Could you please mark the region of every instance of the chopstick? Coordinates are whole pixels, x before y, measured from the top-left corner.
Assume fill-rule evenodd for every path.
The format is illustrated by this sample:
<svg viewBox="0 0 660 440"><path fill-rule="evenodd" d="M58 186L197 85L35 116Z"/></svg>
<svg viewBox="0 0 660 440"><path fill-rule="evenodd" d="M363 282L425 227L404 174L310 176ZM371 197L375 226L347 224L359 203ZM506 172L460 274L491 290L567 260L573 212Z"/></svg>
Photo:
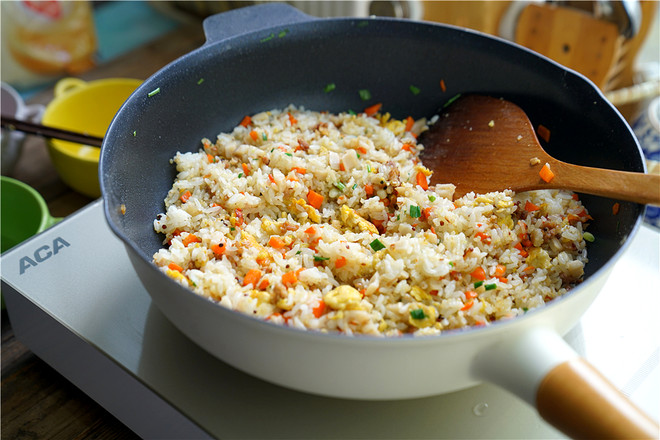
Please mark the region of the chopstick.
<svg viewBox="0 0 660 440"><path fill-rule="evenodd" d="M101 147L103 139L98 137L56 128L29 122L3 116L1 118L1 127L10 130L15 130L30 134L36 135L44 137L68 141L97 147Z"/></svg>

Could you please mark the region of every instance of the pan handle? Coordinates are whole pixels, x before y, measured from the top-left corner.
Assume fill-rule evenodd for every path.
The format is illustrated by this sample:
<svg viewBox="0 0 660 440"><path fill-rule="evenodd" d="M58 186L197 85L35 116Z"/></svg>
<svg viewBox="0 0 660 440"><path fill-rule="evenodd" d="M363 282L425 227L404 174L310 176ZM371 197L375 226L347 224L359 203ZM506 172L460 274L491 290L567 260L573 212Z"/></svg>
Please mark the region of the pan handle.
<svg viewBox="0 0 660 440"><path fill-rule="evenodd" d="M516 338L506 340L489 348L478 355L473 366L473 373L479 378L499 385L536 407L539 413L548 423L572 438L621 439L625 438L646 439L658 439L660 434L659 424L643 412L601 374L583 359L553 330L545 328L536 328L524 332Z"/></svg>
<svg viewBox="0 0 660 440"><path fill-rule="evenodd" d="M203 21L203 27L206 38L206 44L214 43L232 37L259 30L301 22L315 20L315 18L306 14L291 6L280 3L267 3L263 4L235 9L208 17Z"/></svg>

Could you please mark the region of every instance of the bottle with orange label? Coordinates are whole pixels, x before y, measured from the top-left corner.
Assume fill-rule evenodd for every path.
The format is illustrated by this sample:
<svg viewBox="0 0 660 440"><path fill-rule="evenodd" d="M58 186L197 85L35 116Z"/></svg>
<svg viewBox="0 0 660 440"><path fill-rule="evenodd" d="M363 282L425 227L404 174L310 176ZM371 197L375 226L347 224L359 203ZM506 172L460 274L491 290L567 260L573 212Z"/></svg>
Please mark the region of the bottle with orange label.
<svg viewBox="0 0 660 440"><path fill-rule="evenodd" d="M97 43L91 5L89 1L70 1L52 0L38 1L23 0L19 1L2 1L2 75L4 80L18 87L27 87L49 81L63 75L76 75L94 66Z"/></svg>

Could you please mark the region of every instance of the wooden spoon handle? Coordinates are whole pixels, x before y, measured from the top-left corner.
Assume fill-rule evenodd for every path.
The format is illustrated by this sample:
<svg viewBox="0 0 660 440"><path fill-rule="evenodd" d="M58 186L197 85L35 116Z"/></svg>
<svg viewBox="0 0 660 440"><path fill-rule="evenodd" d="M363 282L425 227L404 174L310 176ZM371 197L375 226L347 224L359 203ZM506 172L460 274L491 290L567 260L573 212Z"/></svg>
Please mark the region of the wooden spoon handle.
<svg viewBox="0 0 660 440"><path fill-rule="evenodd" d="M559 161L552 160L550 164L555 176L551 184L555 187L574 191L645 204L660 205L660 175L610 170L578 166Z"/></svg>
<svg viewBox="0 0 660 440"><path fill-rule="evenodd" d="M582 439L622 439L626 438L645 439L657 439L660 434L657 422L646 415L633 404L592 366L582 359L577 358L560 364L551 370L540 383L537 393L537 408L541 416L551 424L573 438Z"/></svg>

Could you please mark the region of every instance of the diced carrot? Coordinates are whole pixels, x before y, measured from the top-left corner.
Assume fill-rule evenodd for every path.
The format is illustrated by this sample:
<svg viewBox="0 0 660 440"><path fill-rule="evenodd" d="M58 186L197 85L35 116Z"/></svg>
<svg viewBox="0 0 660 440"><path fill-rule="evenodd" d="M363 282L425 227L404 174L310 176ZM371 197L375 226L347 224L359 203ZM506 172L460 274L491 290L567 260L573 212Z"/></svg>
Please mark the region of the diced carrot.
<svg viewBox="0 0 660 440"><path fill-rule="evenodd" d="M528 266L524 269L523 270L524 273L530 273L534 271L535 269L535 267L530 265Z"/></svg>
<svg viewBox="0 0 660 440"><path fill-rule="evenodd" d="M619 213L620 207L620 203L617 202L613 204L612 209L612 213L613 215L617 215Z"/></svg>
<svg viewBox="0 0 660 440"><path fill-rule="evenodd" d="M522 257L524 258L528 256L528 255L527 251L524 250L522 244L519 242L514 246L519 252L521 256Z"/></svg>
<svg viewBox="0 0 660 440"><path fill-rule="evenodd" d="M470 290L469 290L465 292L465 295L466 299L472 299L477 297L478 296L477 292Z"/></svg>
<svg viewBox="0 0 660 440"><path fill-rule="evenodd" d="M298 122L293 115L289 112L288 115L289 120L291 125L295 125Z"/></svg>
<svg viewBox="0 0 660 440"><path fill-rule="evenodd" d="M345 166L342 161L341 163L340 161L339 167L340 171L346 171Z"/></svg>
<svg viewBox="0 0 660 440"><path fill-rule="evenodd" d="M439 291L437 290L432 290L428 293L433 296L437 296L439 293Z"/></svg>
<svg viewBox="0 0 660 440"><path fill-rule="evenodd" d="M261 290L265 290L268 287L270 283L268 279L266 277L259 282L258 288Z"/></svg>
<svg viewBox="0 0 660 440"><path fill-rule="evenodd" d="M307 199L309 204L315 208L320 209L324 200L324 196L321 195L312 190L310 190L307 195Z"/></svg>
<svg viewBox="0 0 660 440"><path fill-rule="evenodd" d="M546 127L542 125L539 125L537 129L537 133L545 142L549 142L550 136L550 130Z"/></svg>
<svg viewBox="0 0 660 440"><path fill-rule="evenodd" d="M289 271L291 272L287 272L282 275L282 283L287 286L292 285L296 283L298 279L295 271Z"/></svg>
<svg viewBox="0 0 660 440"><path fill-rule="evenodd" d="M250 269L246 274L243 280L243 286L247 286L247 285L251 284L256 287L257 284L262 275L261 271L257 269Z"/></svg>
<svg viewBox="0 0 660 440"><path fill-rule="evenodd" d="M255 141L259 140L258 139L258 134L255 130L251 130L249 134L251 138Z"/></svg>
<svg viewBox="0 0 660 440"><path fill-rule="evenodd" d="M405 121L406 125L405 126L405 131L409 131L411 130L413 126L415 121L414 120L411 116L408 116Z"/></svg>
<svg viewBox="0 0 660 440"><path fill-rule="evenodd" d="M312 309L313 313L316 318L319 318L324 314L326 306L325 302L322 300L320 300L318 305Z"/></svg>
<svg viewBox="0 0 660 440"><path fill-rule="evenodd" d="M540 176L543 181L547 183L551 182L555 176L555 175L551 170L549 166L550 165L546 163L542 168L539 173Z"/></svg>
<svg viewBox="0 0 660 440"><path fill-rule="evenodd" d="M489 235L483 232L478 232L474 235L477 237L479 237L483 244L489 244L491 243L491 239Z"/></svg>
<svg viewBox="0 0 660 440"><path fill-rule="evenodd" d="M503 276L501 277L499 277L498 280L502 283L508 283L509 279Z"/></svg>
<svg viewBox="0 0 660 440"><path fill-rule="evenodd" d="M226 251L226 247L224 243L219 243L212 246L211 249L215 255L219 257L220 256L224 255Z"/></svg>
<svg viewBox="0 0 660 440"><path fill-rule="evenodd" d="M169 269L172 270L180 272L184 271L183 270L183 268L175 263L170 263L168 266Z"/></svg>
<svg viewBox="0 0 660 440"><path fill-rule="evenodd" d="M440 81L440 85L442 92L446 92L447 88L446 90L446 85L444 79L441 79Z"/></svg>
<svg viewBox="0 0 660 440"><path fill-rule="evenodd" d="M525 211L530 212L536 211L540 209L539 206L538 206L534 204L530 201L528 199L525 204Z"/></svg>
<svg viewBox="0 0 660 440"><path fill-rule="evenodd" d="M297 177L293 176L288 176L287 175L286 180L291 181L293 181L297 182L300 180Z"/></svg>
<svg viewBox="0 0 660 440"><path fill-rule="evenodd" d="M416 176L416 182L423 190L427 190L428 188L428 183L427 179L425 175L422 171L419 171Z"/></svg>
<svg viewBox="0 0 660 440"><path fill-rule="evenodd" d="M180 196L180 200L184 203L185 203L188 201L192 194L191 193L189 190L187 190Z"/></svg>
<svg viewBox="0 0 660 440"><path fill-rule="evenodd" d="M465 303L465 305L459 310L464 311L469 310L474 304L474 300L470 300Z"/></svg>
<svg viewBox="0 0 660 440"><path fill-rule="evenodd" d="M207 159L209 163L213 163L215 161L214 156L210 155L212 154L207 154Z"/></svg>
<svg viewBox="0 0 660 440"><path fill-rule="evenodd" d="M249 175L250 171L248 164L244 163L242 163L242 168L245 175L245 176Z"/></svg>
<svg viewBox="0 0 660 440"><path fill-rule="evenodd" d="M335 262L335 268L339 269L339 268L343 267L347 264L347 260L345 257L341 256L337 258Z"/></svg>
<svg viewBox="0 0 660 440"><path fill-rule="evenodd" d="M378 103L364 109L364 112L366 115L371 116L377 113L381 108L382 107L382 103Z"/></svg>
<svg viewBox="0 0 660 440"><path fill-rule="evenodd" d="M268 174L268 177L271 182L272 183L276 183L276 182L273 175L272 174Z"/></svg>
<svg viewBox="0 0 660 440"><path fill-rule="evenodd" d="M430 215L433 210L433 207L427 207L422 210L422 217L423 219L427 219L430 218Z"/></svg>
<svg viewBox="0 0 660 440"><path fill-rule="evenodd" d="M278 236L271 236L268 243L269 245L270 246L276 249L281 249L285 246L285 242Z"/></svg>
<svg viewBox="0 0 660 440"><path fill-rule="evenodd" d="M306 169L301 167L293 167L292 170L296 171L298 173L303 175L306 174Z"/></svg>
<svg viewBox="0 0 660 440"><path fill-rule="evenodd" d="M482 281L486 279L486 277L485 270L481 267L477 267L470 275L474 278Z"/></svg>
<svg viewBox="0 0 660 440"><path fill-rule="evenodd" d="M184 246L187 246L193 243L199 242L203 241L200 238L193 234L189 234L182 240L182 244L183 242Z"/></svg>
<svg viewBox="0 0 660 440"><path fill-rule="evenodd" d="M372 185L370 184L366 184L364 188L365 190L366 195L370 197L373 196L374 192L374 189Z"/></svg>
<svg viewBox="0 0 660 440"><path fill-rule="evenodd" d="M495 269L494 274L495 277L501 277L505 275L506 271L506 266L499 264L498 264Z"/></svg>
<svg viewBox="0 0 660 440"><path fill-rule="evenodd" d="M578 194L574 193L572 195L572 199L576 201L579 201L579 197Z"/></svg>
<svg viewBox="0 0 660 440"><path fill-rule="evenodd" d="M410 144L406 143L407 144L403 144L402 149L407 151L412 152L412 146Z"/></svg>
<svg viewBox="0 0 660 440"><path fill-rule="evenodd" d="M242 127L247 127L252 121L250 116L248 115L244 117L239 125L244 126Z"/></svg>
<svg viewBox="0 0 660 440"><path fill-rule="evenodd" d="M304 231L304 232L311 235L316 233L316 228L313 226L311 226Z"/></svg>

